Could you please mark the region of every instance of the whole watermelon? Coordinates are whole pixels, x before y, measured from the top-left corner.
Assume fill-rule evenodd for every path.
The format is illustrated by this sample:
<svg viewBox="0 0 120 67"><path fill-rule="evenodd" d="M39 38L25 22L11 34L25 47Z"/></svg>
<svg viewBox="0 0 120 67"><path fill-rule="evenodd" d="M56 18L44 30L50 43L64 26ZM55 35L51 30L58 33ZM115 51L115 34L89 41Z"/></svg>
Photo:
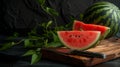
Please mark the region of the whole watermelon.
<svg viewBox="0 0 120 67"><path fill-rule="evenodd" d="M118 7L112 3L104 1L100 1L102 2L97 2L92 5L85 10L83 17L83 21L86 23L96 24L105 26L110 27L111 30L107 37L110 37L116 35L116 33L117 33L119 29L120 17L120 11Z"/></svg>

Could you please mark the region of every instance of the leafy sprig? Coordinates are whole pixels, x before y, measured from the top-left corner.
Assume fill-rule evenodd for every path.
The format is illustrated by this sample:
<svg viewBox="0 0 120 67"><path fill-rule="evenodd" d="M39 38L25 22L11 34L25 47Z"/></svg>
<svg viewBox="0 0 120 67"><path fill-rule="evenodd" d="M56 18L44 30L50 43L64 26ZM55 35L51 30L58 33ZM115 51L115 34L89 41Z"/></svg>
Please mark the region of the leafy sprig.
<svg viewBox="0 0 120 67"><path fill-rule="evenodd" d="M41 53L41 48L46 48L55 47L59 47L63 46L59 40L58 36L57 35L57 31L60 30L66 30L70 28L72 24L73 23L66 24L68 25L61 26L57 26L57 23L55 17L59 15L55 10L51 8L46 6L45 4L45 0L37 0L40 5L44 11L50 15L51 15L51 16L53 19L47 22L42 23L40 24L36 24L38 25L34 27L31 31L32 32L28 32L28 36L24 37L19 39L19 35L20 34L16 33L12 36L8 37L7 40L11 40L10 41L3 44L2 43L2 47L1 45L0 48L1 52L2 50L6 50L12 48L14 46L18 46L16 45L22 44L23 46L23 48L28 49L22 56L24 57L25 56L31 56L31 64L33 64L37 62L41 59L42 54ZM37 29L38 27L42 28L43 32L42 34L38 34L37 31L38 31ZM55 24L55 27L53 28L50 27ZM73 21L73 18L72 19Z"/></svg>
<svg viewBox="0 0 120 67"><path fill-rule="evenodd" d="M34 29L30 31L32 32L29 32L27 37L20 39L17 41L13 41L17 38L19 38L19 36L15 36L11 36L6 39L10 40L12 41L2 44L2 45L0 49L2 52L2 50L6 50L12 48L14 46L18 46L16 45L22 44L25 49L29 49L21 56L30 56L31 54L31 64L33 64L39 61L42 55L41 52L41 48L46 48L55 47L59 47L63 46L59 40L59 39L56 32L59 30L62 30L60 29L65 27L59 27L61 28L57 27L53 29L55 30L48 28L52 25L52 21L47 22L49 23L43 23L40 25L39 26L43 28L44 33L40 35L36 33L36 30ZM16 33L14 34L16 35Z"/></svg>

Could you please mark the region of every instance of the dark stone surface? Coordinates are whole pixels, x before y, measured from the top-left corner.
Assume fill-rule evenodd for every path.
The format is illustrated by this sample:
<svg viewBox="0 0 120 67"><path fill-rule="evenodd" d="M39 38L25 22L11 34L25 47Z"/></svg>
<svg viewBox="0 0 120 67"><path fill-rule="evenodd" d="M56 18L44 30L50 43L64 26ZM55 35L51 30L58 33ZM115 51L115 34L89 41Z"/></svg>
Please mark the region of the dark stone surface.
<svg viewBox="0 0 120 67"><path fill-rule="evenodd" d="M6 62L0 61L0 67L75 67L77 66L72 66L69 64L65 64L54 61L48 60L42 60L39 62L35 64L31 65L29 61L22 60L14 61L15 62L11 62L14 60L10 60L8 61L12 61L10 62ZM102 63L91 67L119 67L120 65L120 57L119 59L115 59L108 62ZM78 67L82 67L84 66L80 66ZM71 62L71 64L72 64L72 63Z"/></svg>

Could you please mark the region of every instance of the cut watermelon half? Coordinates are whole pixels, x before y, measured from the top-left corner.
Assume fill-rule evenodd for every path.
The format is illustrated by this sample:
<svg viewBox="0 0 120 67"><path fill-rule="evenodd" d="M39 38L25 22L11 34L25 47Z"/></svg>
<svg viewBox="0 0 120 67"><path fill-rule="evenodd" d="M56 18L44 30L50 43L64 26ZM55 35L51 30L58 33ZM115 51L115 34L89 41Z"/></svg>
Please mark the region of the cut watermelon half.
<svg viewBox="0 0 120 67"><path fill-rule="evenodd" d="M110 31L110 28L105 26L98 25L92 24L86 24L83 22L75 20L73 26L73 30L77 30L88 31L88 30L91 31L101 31L101 39L103 39L107 36Z"/></svg>
<svg viewBox="0 0 120 67"><path fill-rule="evenodd" d="M67 47L74 50L84 50L94 46L95 45L96 45L99 40L101 33L100 31L57 31L58 36L61 42Z"/></svg>

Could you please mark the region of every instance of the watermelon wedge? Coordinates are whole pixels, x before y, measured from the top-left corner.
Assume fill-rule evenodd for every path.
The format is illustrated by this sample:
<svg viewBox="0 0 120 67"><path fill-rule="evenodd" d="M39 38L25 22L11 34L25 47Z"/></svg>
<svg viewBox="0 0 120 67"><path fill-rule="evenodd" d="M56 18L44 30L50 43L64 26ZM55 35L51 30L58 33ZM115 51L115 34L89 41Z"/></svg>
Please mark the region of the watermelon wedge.
<svg viewBox="0 0 120 67"><path fill-rule="evenodd" d="M73 50L84 50L94 46L95 45L96 45L99 40L101 33L100 31L57 31L58 36L61 42L67 47Z"/></svg>
<svg viewBox="0 0 120 67"><path fill-rule="evenodd" d="M84 28L85 23L84 22L75 20L73 24L73 30L78 30L82 31L83 29L81 28Z"/></svg>
<svg viewBox="0 0 120 67"><path fill-rule="evenodd" d="M101 40L107 37L108 33L110 32L110 28L105 26L98 25L92 24L86 24L83 22L75 20L73 26L73 30L77 30L88 31L88 30L91 31L101 31Z"/></svg>

